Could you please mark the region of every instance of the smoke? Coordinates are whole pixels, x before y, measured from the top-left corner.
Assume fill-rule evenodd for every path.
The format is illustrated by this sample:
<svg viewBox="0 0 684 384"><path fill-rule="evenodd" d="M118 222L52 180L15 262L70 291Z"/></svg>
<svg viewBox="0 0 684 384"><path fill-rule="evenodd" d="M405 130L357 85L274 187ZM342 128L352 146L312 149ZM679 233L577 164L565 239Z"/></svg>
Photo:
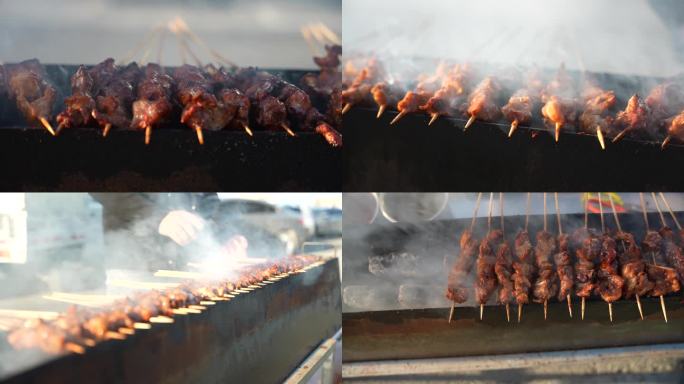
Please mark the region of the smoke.
<svg viewBox="0 0 684 384"><path fill-rule="evenodd" d="M359 204L355 211L346 210L343 245L346 254L344 264L343 309L345 312L448 307L451 304L445 298L448 271L459 255L459 240L463 230L470 228L478 193L450 193L446 208L432 221L411 219L394 223L379 215L372 224L361 224L360 219L369 215L357 208L361 206L356 200L366 201L367 194L344 193L345 207ZM554 193L547 193L545 215L543 193L530 193L529 209L527 207L527 193L504 193L503 216L506 239L511 247L515 236L525 225L526 212L529 212L528 229L534 245L536 232L545 228L556 236L559 232ZM584 226L584 203L582 193L558 193L558 209L561 214L561 228L565 234ZM638 193L618 193L622 204L619 204L626 213L619 216L623 229L630 230L638 239L643 239L645 229ZM493 193L491 220L489 218L489 193L483 193L472 231L479 242L489 229L501 229L499 193ZM650 193L645 194L651 229L660 228L661 223ZM684 194L669 193L665 195L674 211L684 210ZM607 230L614 231L618 228L611 208L604 207L604 223ZM436 194L392 194L395 198L425 200ZM600 214L591 212L588 217L588 226L600 230L601 226ZM659 203L667 224L674 227L672 220L661 201ZM473 287L475 282L475 267L469 275L464 285ZM470 293L468 301L460 305L473 306L476 304L473 292ZM403 205L408 207L421 207L419 202ZM490 299L490 305L496 302L495 294ZM346 217L353 214L359 218ZM362 205L372 209L371 205Z"/></svg>
<svg viewBox="0 0 684 384"><path fill-rule="evenodd" d="M506 65L536 65L543 68L556 68L563 62L570 69L651 76L670 76L682 71L682 58L677 49L684 28L667 18L661 18L660 14L681 14L681 5L669 1L665 5L643 0L627 1L612 0L599 2L587 0L569 2L560 0L546 1L527 0L508 2L490 0L480 1L444 1L398 2L386 0L370 2L350 0L343 3L343 31L345 54L373 54L394 66L406 68L411 66L411 59L422 58L451 59L461 61L496 63Z"/></svg>
<svg viewBox="0 0 684 384"><path fill-rule="evenodd" d="M72 303L43 299L52 292L64 292L86 294L125 296L139 290L153 289L138 283L158 283L157 289L163 289L164 284L177 284L189 278L158 277L153 274L160 269L187 271L199 274L193 277L205 281L223 281L238 277L242 268L253 263L279 259L287 256L283 241L263 227L252 224L241 215L230 216L218 206L201 212L207 222L195 241L184 247L157 233L159 222L163 216L146 211L124 228L107 232L103 237L102 207L86 194L26 194L26 209L28 213L28 256L25 264L0 264L0 282L3 287L0 300L0 309L64 312ZM0 331L0 379L41 362L48 358L44 353L33 351L15 351L5 340L6 333ZM239 236L240 242L247 242L246 254L227 242ZM311 284L316 281L313 270L304 275L304 284ZM8 322L21 323L0 315L0 329L5 328ZM23 224L16 222L15 229ZM7 212L0 207L0 214Z"/></svg>
<svg viewBox="0 0 684 384"><path fill-rule="evenodd" d="M108 57L124 59L155 27L181 15L193 30L213 49L242 66L258 66L266 68L315 68L310 51L299 31L300 26L312 22L323 22L339 34L341 21L340 1L254 1L244 0L230 1L206 0L202 1L114 0L100 1L78 0L61 1L57 7L52 0L30 0L26 1L3 1L0 18L0 61L15 62L35 57L45 63L64 64L95 64ZM174 36L167 33L159 50L159 36L153 39L147 51L147 60L157 61L158 53L164 65L178 66L183 62L179 46ZM192 43L194 53L205 63L213 59L201 45ZM134 60L140 61L143 56L142 49Z"/></svg>

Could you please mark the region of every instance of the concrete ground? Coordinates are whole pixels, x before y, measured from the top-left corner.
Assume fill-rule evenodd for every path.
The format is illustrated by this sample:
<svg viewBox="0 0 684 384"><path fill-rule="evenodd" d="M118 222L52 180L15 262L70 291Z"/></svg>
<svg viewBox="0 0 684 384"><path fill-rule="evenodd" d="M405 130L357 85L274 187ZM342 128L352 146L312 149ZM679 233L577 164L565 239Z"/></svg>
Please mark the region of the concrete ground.
<svg viewBox="0 0 684 384"><path fill-rule="evenodd" d="M555 352L529 354L440 359L357 363L343 365L344 382L371 383L515 383L519 382L542 383L669 383L684 381L684 344L666 344L661 345Z"/></svg>

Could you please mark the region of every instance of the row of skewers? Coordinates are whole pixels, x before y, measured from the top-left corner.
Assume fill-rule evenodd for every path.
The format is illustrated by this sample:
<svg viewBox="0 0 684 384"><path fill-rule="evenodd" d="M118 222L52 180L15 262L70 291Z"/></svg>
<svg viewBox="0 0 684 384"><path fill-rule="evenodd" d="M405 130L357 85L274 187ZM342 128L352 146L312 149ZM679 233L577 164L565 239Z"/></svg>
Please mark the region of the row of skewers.
<svg viewBox="0 0 684 384"><path fill-rule="evenodd" d="M562 65L553 79L546 82L538 69L531 69L524 74L517 73L500 76L486 76L477 83L477 73L470 64L449 64L441 61L434 73L419 76L414 86L402 84L386 70L379 60L371 58L359 71L350 60L344 67L345 88L342 92L343 114L353 106L377 104L379 119L389 106L395 106L398 113L389 124L394 124L409 113L424 113L430 117L429 126L442 116L462 116L468 119L463 130L468 129L475 121L498 122L503 117L510 123L509 138L513 135L519 126L530 124L535 116L541 116L547 126L553 130L556 143L564 126L574 125L579 132L596 136L601 147L605 149L607 137L616 142L627 136L648 140L661 139L663 149L673 138L684 142L684 87L675 80L667 80L653 88L645 99L637 94L632 95L623 110L616 110L617 99L614 91L605 89L587 75L578 87Z"/></svg>
<svg viewBox="0 0 684 384"><path fill-rule="evenodd" d="M567 301L569 317L573 317L572 295L581 298L581 320L585 318L585 303L588 298L599 297L608 304L609 318L613 321L612 304L621 299L635 299L639 315L643 321L643 312L640 298L646 296L659 297L664 320L668 321L664 296L680 291L684 282L684 232L664 195L660 194L661 202L667 207L678 231L678 235L668 225L655 192L652 196L661 219L662 227L657 231L650 226L646 210L644 194L640 194L646 234L640 245L633 234L622 230L612 195L608 197L617 228L606 228L600 192L599 197L600 230L588 227L588 212L585 204L584 226L571 233L563 232L557 194L555 194L558 233L554 236L548 229L546 202L548 194L544 193L544 228L536 234L536 245L532 243L528 230L530 197L528 192L525 227L516 234L512 247L505 241L503 221L503 194L500 194L501 224L500 229L492 229L492 202L494 195L490 193L487 235L479 241L473 231L482 196L481 192L477 199L474 215L470 227L463 232L460 239L460 253L449 272L446 296L452 303L448 322L453 319L456 304L467 302L470 291L474 290L482 318L485 305L496 292L497 303L505 306L507 320L510 321L510 305L514 303L518 306L517 319L521 321L523 306L531 302L542 303L546 320L548 302L556 299L560 302ZM475 263L476 280L473 288L467 281Z"/></svg>
<svg viewBox="0 0 684 384"><path fill-rule="evenodd" d="M341 125L341 109L339 94L341 77L339 70L341 45L327 45L326 56L313 58L321 71L303 76L301 88L267 72L252 68L183 65L169 73L160 64L150 63L141 68L135 63L119 66L110 58L90 68L81 65L71 79L71 95L64 99L64 110L53 117L53 111L58 101L58 91L49 78L43 65L36 59L0 66L0 101L12 101L28 123L42 124L55 137L63 128L99 127L105 137L111 129L131 129L144 131L146 145L150 142L152 130L179 121L196 132L199 143L204 144L203 130L216 131L226 129L243 130L252 137L254 123L264 130L283 131L292 136L296 135L295 131L319 133L331 146L342 146L342 137L338 130ZM325 113L319 112L311 99L324 101L327 106ZM51 121L56 121L57 129L53 128Z"/></svg>
<svg viewBox="0 0 684 384"><path fill-rule="evenodd" d="M199 313L219 301L225 301L275 282L289 275L303 272L320 264L322 260L318 256L300 255L273 262L253 265L246 268L239 278L222 281L190 280L163 290L150 290L137 292L130 296L116 301L104 308L94 310L71 305L66 312L59 314L56 318L47 320L39 318L27 320L20 325L8 331L7 340L12 347L18 350L27 349L38 349L50 354L56 354L68 352L83 354L86 349L106 340L121 340L139 330L150 329L152 323L172 323L175 316Z"/></svg>

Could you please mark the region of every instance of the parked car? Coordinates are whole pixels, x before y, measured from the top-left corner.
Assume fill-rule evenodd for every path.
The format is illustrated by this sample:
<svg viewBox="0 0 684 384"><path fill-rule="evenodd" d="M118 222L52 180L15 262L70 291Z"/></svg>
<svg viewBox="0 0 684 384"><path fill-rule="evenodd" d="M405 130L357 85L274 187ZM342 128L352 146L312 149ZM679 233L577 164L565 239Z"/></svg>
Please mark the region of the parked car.
<svg viewBox="0 0 684 384"><path fill-rule="evenodd" d="M313 214L315 222L315 232L317 236L342 236L342 210L337 208L313 208Z"/></svg>
<svg viewBox="0 0 684 384"><path fill-rule="evenodd" d="M309 230L304 226L301 214L274 205L263 201L244 199L228 199L220 202L215 219L220 231L227 233L239 233L246 237L249 243L250 254L260 257L275 257L282 256L282 252L288 255L292 254L300 248L301 244L309 238Z"/></svg>

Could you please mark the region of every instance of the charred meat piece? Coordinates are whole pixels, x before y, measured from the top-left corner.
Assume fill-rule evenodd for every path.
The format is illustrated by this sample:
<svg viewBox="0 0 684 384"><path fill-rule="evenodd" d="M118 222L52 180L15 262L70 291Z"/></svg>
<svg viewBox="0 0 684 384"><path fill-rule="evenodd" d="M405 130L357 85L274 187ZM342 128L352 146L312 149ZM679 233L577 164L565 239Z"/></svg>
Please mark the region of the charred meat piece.
<svg viewBox="0 0 684 384"><path fill-rule="evenodd" d="M616 129L620 130L619 134L614 137L613 142L616 142L626 135L631 133L635 133L640 136L650 136L656 133L651 131L652 123L652 116L650 112L650 108L640 98L636 93L629 99L626 107L624 110L617 113L614 124Z"/></svg>
<svg viewBox="0 0 684 384"><path fill-rule="evenodd" d="M260 100L257 106L257 123L266 129L282 131L282 124L287 124L287 109L284 103L283 103L273 96L266 96Z"/></svg>
<svg viewBox="0 0 684 384"><path fill-rule="evenodd" d="M500 287L499 294L499 302L502 304L507 304L512 301L514 294L514 284L512 278L512 256L510 248L504 241L499 247L496 257L495 266L495 272Z"/></svg>
<svg viewBox="0 0 684 384"><path fill-rule="evenodd" d="M561 301L565 300L571 294L574 283L574 272L572 264L572 260L569 248L569 235L565 234L558 235L559 252L555 254L554 258L556 266L560 286L558 294L558 300Z"/></svg>
<svg viewBox="0 0 684 384"><path fill-rule="evenodd" d="M9 92L11 99L14 100L18 109L29 123L38 124L43 119L46 121L50 120L57 95L55 87L50 83L45 69L37 59L32 59L16 64L9 64L5 65L5 74Z"/></svg>
<svg viewBox="0 0 684 384"><path fill-rule="evenodd" d="M576 277L575 291L577 296L586 298L591 296L597 285L596 278L596 266L598 262L601 249L601 242L597 235L591 230L584 228L579 228L573 235L573 241L576 245L576 250L575 279Z"/></svg>
<svg viewBox="0 0 684 384"><path fill-rule="evenodd" d="M326 56L322 57L314 57L314 63L322 69L333 68L337 68L341 65L340 58L342 54L342 45L326 45L325 48L326 52Z"/></svg>
<svg viewBox="0 0 684 384"><path fill-rule="evenodd" d="M214 84L199 68L189 65L183 65L175 70L173 74L173 78L176 84L176 95L179 102L183 109L181 115L180 122L193 129L221 130L226 126L232 117L224 104L216 98L213 92Z"/></svg>
<svg viewBox="0 0 684 384"><path fill-rule="evenodd" d="M556 242L553 236L548 231L539 231L537 235L537 243L535 247L535 259L538 275L534 285L533 296L535 302L542 303L546 302L556 295L558 291L558 277L556 272L554 271L552 258L557 249Z"/></svg>
<svg viewBox="0 0 684 384"><path fill-rule="evenodd" d="M473 265L478 248L478 242L469 230L465 230L461 236L460 241L460 255L453 265L449 272L446 294L447 299L456 303L462 303L468 300L468 285L466 281Z"/></svg>
<svg viewBox="0 0 684 384"><path fill-rule="evenodd" d="M624 284L624 280L619 274L615 239L608 234L604 234L602 240L602 246L600 256L600 264L597 276L598 283L597 290L602 299L608 303L612 303L621 297Z"/></svg>
<svg viewBox="0 0 684 384"><path fill-rule="evenodd" d="M491 77L488 77L481 81L469 96L468 99L467 115L472 118L475 117L478 119L486 121L496 121L499 117L501 112L498 106L497 101L498 96L501 91L501 86L495 78Z"/></svg>
<svg viewBox="0 0 684 384"><path fill-rule="evenodd" d="M650 261L647 265L647 270L649 278L653 281L654 286L650 296L663 296L680 290L681 286L678 280L676 270L668 267L663 252L663 238L657 231L648 231L642 243L642 249L645 255L646 259Z"/></svg>
<svg viewBox="0 0 684 384"><path fill-rule="evenodd" d="M515 297L518 304L525 304L529 303L529 295L533 280L535 271L534 258L534 249L530 241L528 232L523 230L516 235L514 246L514 250L517 258L513 265L514 272L513 277Z"/></svg>
<svg viewBox="0 0 684 384"><path fill-rule="evenodd" d="M497 278L495 270L496 257L495 253L503 238L501 230L492 230L480 244L478 257L476 261L477 277L475 288L476 297L479 304L485 305L492 293L496 290L497 284Z"/></svg>
<svg viewBox="0 0 684 384"><path fill-rule="evenodd" d="M133 118L131 124L132 129L139 129L149 131L151 128L156 127L174 120L174 110L173 97L175 85L173 78L165 74L159 65L151 63L145 67L144 76L139 83L137 87L137 99L132 106L132 110Z"/></svg>
<svg viewBox="0 0 684 384"><path fill-rule="evenodd" d="M645 267L640 248L637 243L632 234L624 232L619 232L616 236L619 263L622 277L624 281L623 297L627 299L648 294L652 290L654 286L653 282L649 280Z"/></svg>
<svg viewBox="0 0 684 384"><path fill-rule="evenodd" d="M132 63L127 66L119 69L112 79L106 84L101 87L96 95L96 107L93 111L93 116L101 127L106 129L107 125L123 129L130 129L132 117L132 106L136 96L136 88L141 75L140 69L136 63Z"/></svg>
<svg viewBox="0 0 684 384"><path fill-rule="evenodd" d="M682 250L675 242L675 235L672 229L668 227L662 227L659 232L663 240L662 247L662 251L669 266L671 266L676 272L680 285L684 284L684 255L682 254Z"/></svg>

